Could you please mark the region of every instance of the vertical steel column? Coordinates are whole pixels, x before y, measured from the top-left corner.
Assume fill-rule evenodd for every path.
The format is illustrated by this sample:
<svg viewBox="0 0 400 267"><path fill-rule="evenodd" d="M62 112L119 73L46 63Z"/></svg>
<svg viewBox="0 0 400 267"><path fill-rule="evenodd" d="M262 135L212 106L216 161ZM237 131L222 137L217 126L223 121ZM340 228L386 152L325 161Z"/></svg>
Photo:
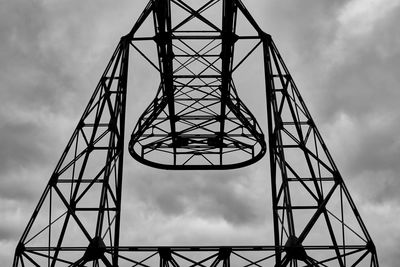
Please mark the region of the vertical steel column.
<svg viewBox="0 0 400 267"><path fill-rule="evenodd" d="M171 5L170 0L153 0L154 6L153 12L155 29L156 33L155 39L157 44L161 79L161 86L168 102L168 106L170 126L170 133L172 137L174 156L174 164L176 164L176 143L178 143L175 123L178 119L175 113L174 90L175 92L173 74L173 60L174 56L172 48L172 40L171 17Z"/></svg>
<svg viewBox="0 0 400 267"><path fill-rule="evenodd" d="M272 208L274 231L274 236L276 267L280 267L282 248L282 242L280 239L280 230L281 232L277 205L278 207L278 198L276 178L277 170L276 166L277 164L275 156L277 152L276 144L277 140L277 134L275 130L276 124L274 120L275 116L273 104L274 85L269 47L271 38L269 35L265 34L262 38L263 45L264 65L266 97L267 120L268 132L269 157L270 173L272 196Z"/></svg>

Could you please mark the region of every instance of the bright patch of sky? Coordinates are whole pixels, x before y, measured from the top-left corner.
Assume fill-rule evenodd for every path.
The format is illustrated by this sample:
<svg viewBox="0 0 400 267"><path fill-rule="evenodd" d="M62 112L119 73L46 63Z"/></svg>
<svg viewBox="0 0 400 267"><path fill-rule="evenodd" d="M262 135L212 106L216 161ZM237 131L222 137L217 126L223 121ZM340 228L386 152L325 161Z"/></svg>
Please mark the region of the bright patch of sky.
<svg viewBox="0 0 400 267"><path fill-rule="evenodd" d="M343 7L339 12L338 18L343 34L347 34L350 36L358 36L368 34L373 30L375 24L389 15L396 7L400 5L400 0L353 0L344 5Z"/></svg>

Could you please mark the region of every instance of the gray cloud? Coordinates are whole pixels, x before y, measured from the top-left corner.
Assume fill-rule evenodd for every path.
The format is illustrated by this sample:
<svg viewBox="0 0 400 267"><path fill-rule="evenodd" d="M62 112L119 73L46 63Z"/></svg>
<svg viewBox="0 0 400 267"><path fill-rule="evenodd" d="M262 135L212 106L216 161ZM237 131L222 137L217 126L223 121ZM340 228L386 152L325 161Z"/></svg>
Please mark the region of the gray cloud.
<svg viewBox="0 0 400 267"><path fill-rule="evenodd" d="M335 68L329 73L331 74L326 86L326 94L329 99L323 107L325 116L331 116L340 112L344 112L352 116L354 115L366 117L375 115L373 113L386 113L393 112L397 107L397 102L400 97L400 93L396 90L398 77L394 70L400 63L400 49L389 49L389 46L395 46L395 39L392 43L383 45L378 42L376 46L360 47L356 54L352 54L354 48L348 47L349 55L343 58L344 62ZM375 42L375 39L380 40L386 39L372 34L365 42ZM387 51L385 56L381 54L380 50ZM400 34L395 34L394 38L400 38Z"/></svg>
<svg viewBox="0 0 400 267"><path fill-rule="evenodd" d="M125 184L127 182L127 187L134 191L138 201L142 201L146 202L150 209L155 209L169 217L187 213L206 218L213 218L222 219L231 224L238 225L259 223L265 219L265 214L260 212L265 205L264 196L254 194L254 183L258 182L249 169L225 172L192 172L188 173L182 172L164 172L166 171L153 172L148 168L144 168L144 173L139 174L136 172L126 174ZM129 180L131 176L133 180Z"/></svg>
<svg viewBox="0 0 400 267"><path fill-rule="evenodd" d="M62 75L60 68L60 58L48 51L43 50L41 43L45 41L46 33L46 28L50 21L43 7L36 2L31 2L27 4L23 1L14 1L10 4L8 9L1 9L11 15L3 14L1 21L2 33L1 41L3 45L0 55L2 63L0 68L1 72L2 88L1 93L3 99L13 99L6 104L17 104L20 109L29 109L34 110L40 108L43 104L47 107L59 108L57 97L62 97L62 93L67 91L64 89L69 87L68 79Z"/></svg>
<svg viewBox="0 0 400 267"><path fill-rule="evenodd" d="M400 50L398 45L400 37L396 22L400 14L400 6L395 9L386 11L387 15L383 18L377 19L372 25L361 32L350 32L355 29L346 29L346 34L339 26L335 36L334 44L329 47L331 51L325 54L335 57L327 61L329 74L323 83L324 97L327 101L322 101L318 106L319 111L318 116L324 119L324 125L330 124L338 126L337 130L329 126L330 131L334 131L344 140L336 144L342 154L339 154L338 160L344 167L344 172L349 175L349 179L355 179L368 194L364 196L372 201L377 201L381 202L398 200L397 193L400 187L398 160L400 156L399 138L400 128L398 123L399 119L399 108L398 103L400 96L397 86L399 79L396 70L400 63ZM340 133L339 121L344 118L347 122L343 129L344 132ZM348 26L360 27L354 19ZM367 16L364 23L368 23Z"/></svg>
<svg viewBox="0 0 400 267"><path fill-rule="evenodd" d="M42 162L46 159L44 156L45 138L39 126L33 123L14 123L11 122L5 123L0 127L3 136L3 141L0 145L0 157L3 159L0 164L1 171L11 168L18 168L18 165L22 163L28 164L32 161ZM42 138L42 142L36 142ZM31 140L37 141L32 144ZM29 136L32 138L25 138Z"/></svg>
<svg viewBox="0 0 400 267"><path fill-rule="evenodd" d="M0 194L1 198L13 199L21 201L27 199L33 200L37 195L38 191L26 186L27 183L30 183L39 178L48 178L49 174L43 177L38 177L37 173L31 171L38 168L50 170L48 163L51 162L55 163L51 156L49 145L52 141L48 134L44 133L48 129L45 127L42 128L38 125L28 122L24 123L18 122L6 122L0 126L0 130L2 135L2 140L0 143L0 173L1 181Z"/></svg>

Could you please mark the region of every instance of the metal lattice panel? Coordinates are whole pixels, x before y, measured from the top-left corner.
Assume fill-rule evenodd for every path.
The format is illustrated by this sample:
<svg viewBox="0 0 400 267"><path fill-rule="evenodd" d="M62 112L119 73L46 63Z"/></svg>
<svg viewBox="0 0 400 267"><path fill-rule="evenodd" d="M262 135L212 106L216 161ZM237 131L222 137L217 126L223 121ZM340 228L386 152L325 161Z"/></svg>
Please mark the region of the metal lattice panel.
<svg viewBox="0 0 400 267"><path fill-rule="evenodd" d="M156 96L140 118L132 134L128 150L134 158L143 163L155 167L170 169L228 169L246 166L258 160L265 154L266 148L263 134L256 120L244 103L239 98L232 75L235 67L233 62L236 41L250 36L236 36L237 5L233 2L208 1L195 12L182 1L156 1L153 5L154 29L155 35L137 37L133 34L133 43L148 39L154 39L153 45L157 47L158 63L151 63L159 74L160 84ZM182 11L181 16L171 17L173 9ZM219 13L204 14L209 8L213 8ZM144 57L149 58L145 51L140 51Z"/></svg>

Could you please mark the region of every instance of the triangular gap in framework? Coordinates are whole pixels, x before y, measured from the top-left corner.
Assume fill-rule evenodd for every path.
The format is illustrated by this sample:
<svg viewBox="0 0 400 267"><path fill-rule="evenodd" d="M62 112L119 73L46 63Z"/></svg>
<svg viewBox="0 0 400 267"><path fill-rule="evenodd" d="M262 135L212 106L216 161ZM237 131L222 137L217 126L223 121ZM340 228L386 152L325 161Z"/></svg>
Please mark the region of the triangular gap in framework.
<svg viewBox="0 0 400 267"><path fill-rule="evenodd" d="M244 5L241 0L232 0L234 1L237 8L236 29L236 35L241 36L248 36L246 37L255 36L259 36L265 34L251 15L248 10Z"/></svg>
<svg viewBox="0 0 400 267"><path fill-rule="evenodd" d="M148 108L148 103L152 103L152 109L154 109L154 103L158 105L162 102L162 93L160 89L160 73L156 46L153 41L132 41L129 52L129 62L133 63L129 67L127 95L127 102L135 101L135 105L127 105L127 114L134 114L133 118L127 118L126 125L127 129L130 129L135 126L134 122L139 119L140 114ZM136 77L147 77L144 79L139 79ZM150 110L147 115L151 114ZM156 96L157 102L155 99Z"/></svg>
<svg viewBox="0 0 400 267"><path fill-rule="evenodd" d="M24 255L25 257L21 259L21 262L22 266L51 266L54 253L54 251L47 255L47 252L41 252L33 253L30 251ZM75 263L72 259L78 259L81 257L81 253L77 251L63 251L62 254L64 254L61 259L61 257L55 262L55 266L59 266L64 267L71 266Z"/></svg>
<svg viewBox="0 0 400 267"><path fill-rule="evenodd" d="M183 165L187 165L188 163L192 164L203 165L208 165L210 164L209 157L206 157L202 155L183 155L183 156L178 158L177 161L178 164ZM182 152L187 152L192 151L189 149L181 149Z"/></svg>
<svg viewBox="0 0 400 267"><path fill-rule="evenodd" d="M328 212L326 217L324 214L319 217L312 230L302 244L305 248L320 246L321 249L308 249L307 252L308 257L312 258L313 262L317 262L323 266L333 266L332 264L340 266L341 262L346 266L356 266L357 261L360 261L360 266L370 266L371 262L370 257L362 258L369 253L366 239L359 236L357 237L358 241L356 242L343 242L342 237L351 235L355 236L353 232L355 229L354 227L350 232L349 229L344 229L344 235L341 228L347 228L337 221ZM331 232L327 225L329 224L332 229ZM330 248L328 249L323 249L321 247Z"/></svg>
<svg viewBox="0 0 400 267"><path fill-rule="evenodd" d="M334 259L335 264L338 264L337 257L340 253L338 254L333 247L333 244L330 233L326 225L325 219L321 215L314 225L313 229L302 243L303 246L307 248L308 246L312 247L313 246L330 246L330 249L316 250L307 250L307 256L311 258L313 262L320 262L329 259Z"/></svg>
<svg viewBox="0 0 400 267"><path fill-rule="evenodd" d="M259 266L273 266L274 264L274 251L270 250L271 251L261 251L263 252L248 250L249 251L232 250L231 254L230 255L230 262L231 266L249 267L252 266L252 267Z"/></svg>
<svg viewBox="0 0 400 267"><path fill-rule="evenodd" d="M140 74L144 75L146 73L151 74L149 73L154 73L159 75L159 63L158 59L157 48L153 41L143 40L135 40L131 42L131 47L132 47L130 51L133 62L135 62L135 65L132 71L136 74Z"/></svg>
<svg viewBox="0 0 400 267"><path fill-rule="evenodd" d="M333 226L339 234L339 242L344 245L360 245L368 243L369 238L366 232L364 231L363 226L357 219L360 216L359 213L352 204L352 200L345 194L346 189L344 186L340 186L336 191L334 196L337 201L333 201L328 203L327 208L327 213L329 216Z"/></svg>
<svg viewBox="0 0 400 267"><path fill-rule="evenodd" d="M215 262L216 257L218 256L218 252L202 252L198 253L192 252L173 251L172 253L171 251L172 260L176 262L179 266L186 266L195 265L212 266L212 263Z"/></svg>
<svg viewBox="0 0 400 267"><path fill-rule="evenodd" d="M239 83L248 84L249 80L247 76L251 76L252 80L257 77L264 83L263 77L264 73L258 61L262 56L262 42L258 38L250 39L239 39L235 42L232 69L232 74L234 78L235 83ZM260 84L259 87L260 89L265 84ZM252 76L247 74L252 73Z"/></svg>
<svg viewBox="0 0 400 267"><path fill-rule="evenodd" d="M24 245L27 247L33 247L54 246L56 243L60 234L62 225L67 213L64 203L60 199L54 189L50 188L45 197L44 201L38 214L37 219L33 222L27 235L24 241Z"/></svg>
<svg viewBox="0 0 400 267"><path fill-rule="evenodd" d="M136 75L140 77L145 75L147 76L153 73L158 76L153 79L150 78L146 80L156 80L159 76L159 61L158 56L157 47L154 41L155 34L154 15L153 11L154 7L153 0L150 0L133 27L128 35L130 40L131 49L130 50L130 60L136 64L134 65L138 67L133 69L129 71L132 72ZM137 87L142 88L144 84L138 84ZM136 79L130 82L136 83Z"/></svg>
<svg viewBox="0 0 400 267"><path fill-rule="evenodd" d="M79 258L83 255L83 251L70 251L65 247L77 247L88 246L90 237L86 232L87 231L81 222L88 220L87 216L76 216L65 210L71 207L67 207L58 194L56 189L51 189L48 194L48 199L46 202L50 201L52 205L46 204L42 206L37 218L33 223L24 244L27 250L24 258L35 258L36 262L41 266L47 266L48 263L53 261L54 256L56 258L57 266L67 263L71 264L75 259Z"/></svg>
<svg viewBox="0 0 400 267"><path fill-rule="evenodd" d="M190 32L196 31L197 32L217 32L221 30L222 26L222 17L221 0L207 1L198 1L200 0L190 1L175 0L171 2L171 26L172 30L178 34L191 34Z"/></svg>
<svg viewBox="0 0 400 267"><path fill-rule="evenodd" d="M119 260L120 266L133 266L137 265L146 266L159 266L160 264L160 258L157 252L151 251L134 251L136 252L128 251L120 251L119 254Z"/></svg>
<svg viewBox="0 0 400 267"><path fill-rule="evenodd" d="M250 22L247 11L240 1L235 1L234 5L236 10L236 17L234 20L234 36L232 37L234 40L232 68L232 73L234 77L238 77L234 80L239 83L242 78L246 79L246 76L251 76L247 73L253 73L252 78L256 77L256 72L260 70L259 65L254 63L257 55L261 58L262 44L260 37L261 32L257 24L252 24L256 22ZM251 82L247 84L252 84L255 82ZM244 71L245 75L241 76ZM262 75L265 73L259 73Z"/></svg>
<svg viewBox="0 0 400 267"><path fill-rule="evenodd" d="M250 22L246 14L242 11L243 6L239 3L240 1L233 0L236 2L237 6L236 28L236 35L240 37L248 37L252 36L254 37L259 36L259 32L257 28Z"/></svg>
<svg viewBox="0 0 400 267"><path fill-rule="evenodd" d="M221 73L220 69L221 61L220 57L221 49L220 41L205 39L206 40L198 39L177 39L172 41L174 57L173 60L173 71L174 75L220 75Z"/></svg>
<svg viewBox="0 0 400 267"><path fill-rule="evenodd" d="M222 0L214 0L207 5L207 6L202 13L202 15L214 25L220 29L222 28L222 17L221 19L222 13Z"/></svg>
<svg viewBox="0 0 400 267"><path fill-rule="evenodd" d="M153 0L149 0L147 4L141 13L139 17L133 26L128 34L133 39L137 38L141 40L150 40L154 37L155 33L153 15Z"/></svg>

